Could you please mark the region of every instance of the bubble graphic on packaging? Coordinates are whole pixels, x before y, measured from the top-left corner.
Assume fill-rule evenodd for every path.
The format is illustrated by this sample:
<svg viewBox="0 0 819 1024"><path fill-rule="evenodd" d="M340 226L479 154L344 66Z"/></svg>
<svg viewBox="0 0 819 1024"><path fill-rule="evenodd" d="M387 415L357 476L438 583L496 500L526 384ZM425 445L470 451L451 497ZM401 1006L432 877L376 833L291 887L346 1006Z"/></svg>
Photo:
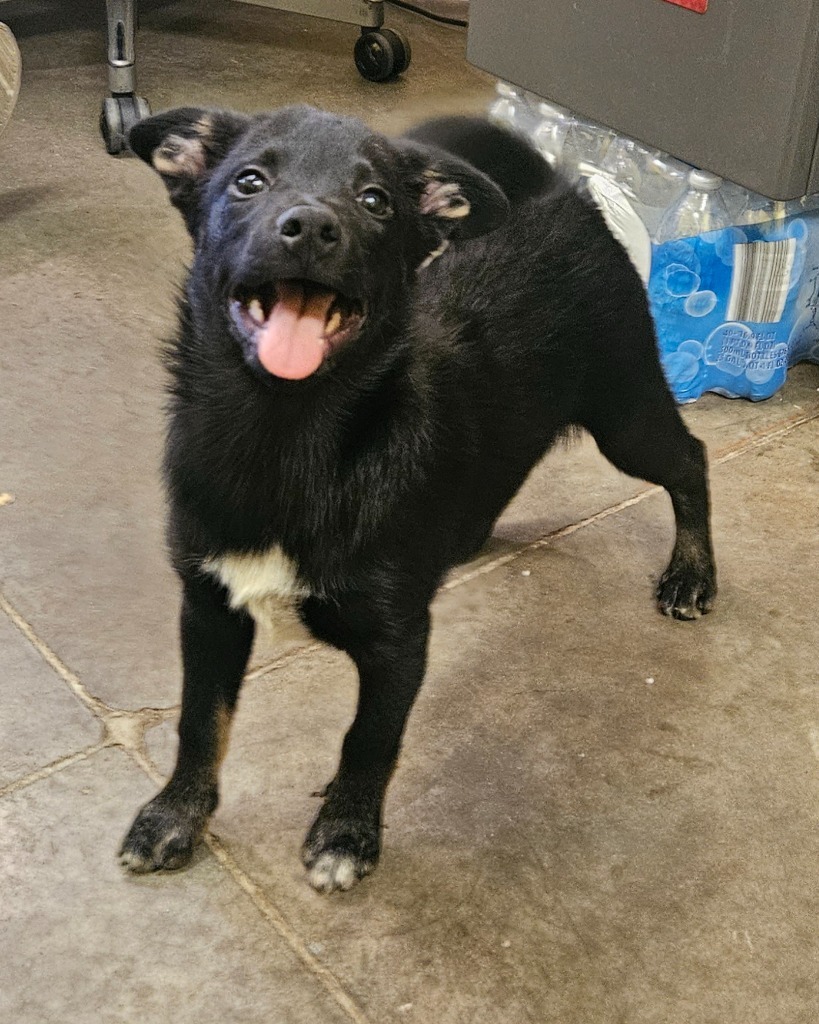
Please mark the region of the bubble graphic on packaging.
<svg viewBox="0 0 819 1024"><path fill-rule="evenodd" d="M716 306L717 302L717 296L712 290L704 290L695 292L687 297L684 306L686 313L693 317L700 317L705 316L711 312Z"/></svg>
<svg viewBox="0 0 819 1024"><path fill-rule="evenodd" d="M673 263L666 267L664 275L666 289L669 294L675 297L685 297L690 295L698 289L700 284L700 278L698 274L690 270L682 264Z"/></svg>
<svg viewBox="0 0 819 1024"><path fill-rule="evenodd" d="M678 298L697 290L698 284L690 282L687 283L681 295L670 292L667 283L670 270L673 280L674 274L687 271L696 276L700 274L701 264L694 248L689 242L675 240L655 247L652 256L652 266L649 284L649 295L652 305L657 308L663 308L676 303Z"/></svg>
<svg viewBox="0 0 819 1024"><path fill-rule="evenodd" d="M733 376L739 376L743 374L749 358L754 348L754 334L745 324L734 322L726 322L711 332L704 344L704 359L707 364L716 366L720 370Z"/></svg>
<svg viewBox="0 0 819 1024"><path fill-rule="evenodd" d="M669 384L672 388L688 383L695 378L700 368L699 360L689 352L683 352L678 349L676 352L670 353L663 357L663 368Z"/></svg>
<svg viewBox="0 0 819 1024"><path fill-rule="evenodd" d="M806 242L808 237L808 228L803 219L796 218L788 222L787 227L787 236L795 239L799 242Z"/></svg>
<svg viewBox="0 0 819 1024"><path fill-rule="evenodd" d="M677 351L690 354L691 355L698 360L703 358L704 351L702 343L694 339L689 339L679 344Z"/></svg>
<svg viewBox="0 0 819 1024"><path fill-rule="evenodd" d="M656 248L655 255L657 266L662 268L675 264L679 264L699 275L701 268L700 260L693 245L689 242L677 240L668 243L664 243Z"/></svg>

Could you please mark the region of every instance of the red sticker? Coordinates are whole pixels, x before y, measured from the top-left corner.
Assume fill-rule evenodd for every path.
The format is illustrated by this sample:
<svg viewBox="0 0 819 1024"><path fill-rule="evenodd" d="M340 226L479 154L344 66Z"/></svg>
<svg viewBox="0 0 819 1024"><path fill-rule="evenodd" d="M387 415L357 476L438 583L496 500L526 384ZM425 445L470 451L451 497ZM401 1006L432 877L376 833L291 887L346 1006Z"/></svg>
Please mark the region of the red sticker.
<svg viewBox="0 0 819 1024"><path fill-rule="evenodd" d="M701 14L706 12L708 4L708 0L666 0L669 2Z"/></svg>

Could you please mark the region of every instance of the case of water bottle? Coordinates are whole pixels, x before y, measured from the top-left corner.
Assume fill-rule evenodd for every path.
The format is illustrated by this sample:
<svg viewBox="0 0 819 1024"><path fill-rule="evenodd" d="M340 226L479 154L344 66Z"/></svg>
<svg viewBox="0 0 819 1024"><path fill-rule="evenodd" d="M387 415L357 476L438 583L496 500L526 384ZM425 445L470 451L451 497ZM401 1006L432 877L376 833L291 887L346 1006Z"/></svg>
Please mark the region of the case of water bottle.
<svg viewBox="0 0 819 1024"><path fill-rule="evenodd" d="M819 363L819 195L785 202L774 201L668 156L501 82L490 117L527 135L544 157L599 206L611 230L624 246L645 283L656 326L661 358L669 385L679 402L693 401L705 391L757 400L769 397L783 385L788 366L805 359Z"/></svg>

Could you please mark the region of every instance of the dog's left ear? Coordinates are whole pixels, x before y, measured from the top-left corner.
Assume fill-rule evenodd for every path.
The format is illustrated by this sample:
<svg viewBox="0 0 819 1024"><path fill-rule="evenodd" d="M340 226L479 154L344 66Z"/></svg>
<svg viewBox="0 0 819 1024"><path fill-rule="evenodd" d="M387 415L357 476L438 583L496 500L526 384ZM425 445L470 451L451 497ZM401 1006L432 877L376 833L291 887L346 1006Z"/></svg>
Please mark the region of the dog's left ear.
<svg viewBox="0 0 819 1024"><path fill-rule="evenodd" d="M435 220L438 232L443 238L462 239L474 238L498 228L507 218L510 208L509 200L500 187L489 177L470 164L442 150L407 140L401 140L401 146L411 163L414 188L417 192L420 212L425 216Z"/></svg>
<svg viewBox="0 0 819 1024"><path fill-rule="evenodd" d="M249 125L250 119L243 115L230 112L195 108L179 108L141 120L131 129L128 140L131 150L160 174L168 190L171 201L181 212L191 233L195 234L198 221L201 186L212 170L226 154L237 138Z"/></svg>

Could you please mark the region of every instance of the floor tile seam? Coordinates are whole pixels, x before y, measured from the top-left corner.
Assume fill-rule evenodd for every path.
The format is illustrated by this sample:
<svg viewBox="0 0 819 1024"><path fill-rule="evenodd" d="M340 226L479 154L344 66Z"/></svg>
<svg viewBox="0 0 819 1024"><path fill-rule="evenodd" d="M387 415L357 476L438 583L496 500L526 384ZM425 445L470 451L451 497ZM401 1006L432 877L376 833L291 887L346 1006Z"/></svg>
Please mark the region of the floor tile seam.
<svg viewBox="0 0 819 1024"><path fill-rule="evenodd" d="M439 590L449 591L505 566L523 556L551 546L554 542L640 503L648 497L663 490L660 486L652 486L629 498L616 503L588 516L550 532L541 537L518 546L507 552L447 581Z"/></svg>
<svg viewBox="0 0 819 1024"><path fill-rule="evenodd" d="M819 419L819 409L816 412L795 416L773 425L771 429L755 432L733 445L726 446L718 450L713 460L715 465L722 465L736 458L758 449L776 441Z"/></svg>
<svg viewBox="0 0 819 1024"><path fill-rule="evenodd" d="M204 841L219 866L245 894L259 913L306 969L311 976L321 983L334 1001L355 1024L371 1024L369 1019L346 990L334 973L311 954L306 944L281 912L260 887L239 865L221 841L212 832L207 832ZM128 753L155 784L161 787L167 781L151 758L140 751L129 748Z"/></svg>
<svg viewBox="0 0 819 1024"><path fill-rule="evenodd" d="M47 663L69 687L82 704L97 717L104 720L110 716L142 716L149 712L170 717L179 712L179 705L170 705L166 708L145 707L137 709L126 709L112 706L90 693L75 672L71 670L38 634L33 627L5 596L0 592L0 610L4 613ZM323 645L312 643L268 660L247 673L245 681L251 681L273 670L286 667L290 662L321 649Z"/></svg>
<svg viewBox="0 0 819 1024"><path fill-rule="evenodd" d="M440 592L450 591L475 579L495 571L527 554L536 552L584 528L625 510L662 491L663 487L649 486L634 496L600 510L592 515L568 524L533 541L526 542L501 555L450 579L440 587ZM712 459L713 466L725 464L740 456L764 446L819 418L819 410L811 414L802 414L778 421L773 428L753 433L736 444L718 449ZM259 678L277 669L288 665L321 649L322 644L314 644L272 659L256 668L246 676L247 681Z"/></svg>
<svg viewBox="0 0 819 1024"><path fill-rule="evenodd" d="M0 592L0 609L57 675L66 683L76 698L96 717L104 721L107 716L113 713L113 709L89 692L79 678L59 657L52 649L37 633L33 627L5 596Z"/></svg>
<svg viewBox="0 0 819 1024"><path fill-rule="evenodd" d="M655 485L648 487L631 497L548 533L541 537L523 544L475 568L450 580L441 587L442 591L452 590L478 577L485 575L514 561L524 555L535 552L563 538L625 510L664 490L664 488ZM796 416L783 421L779 421L775 429L755 433L734 445L719 449L712 459L712 466L720 466L734 459L771 443L818 419L818 412Z"/></svg>
<svg viewBox="0 0 819 1024"><path fill-rule="evenodd" d="M82 749L63 756L45 765L26 775L0 787L0 799L49 778L58 773L80 762L87 760L110 745L104 739L96 743Z"/></svg>
<svg viewBox="0 0 819 1024"><path fill-rule="evenodd" d="M259 885L239 865L217 836L209 833L204 839L219 864L245 893L259 912L287 945L312 976L321 982L335 1002L355 1024L371 1024L368 1018L333 972L311 954L305 942Z"/></svg>
<svg viewBox="0 0 819 1024"><path fill-rule="evenodd" d="M144 745L144 736L148 729L176 716L179 711L179 704L166 707L144 707L137 709L126 709L113 707L88 692L81 680L59 657L37 633L31 625L5 596L0 593L0 609L49 666L68 686L74 695L103 727L104 733L100 747L119 746L138 749Z"/></svg>
<svg viewBox="0 0 819 1024"><path fill-rule="evenodd" d="M297 661L303 657L324 649L324 645L318 642L314 642L286 652L280 655L275 656L250 670L244 677L245 682L250 682L273 671L285 668L292 662Z"/></svg>
<svg viewBox="0 0 819 1024"><path fill-rule="evenodd" d="M451 590L504 566L527 554L543 549L559 540L637 504L661 490L661 487L652 486L631 497L520 546L471 570L457 576L442 585L441 591ZM67 684L78 699L97 717L104 720L111 715L140 715L142 710L134 711L113 708L87 690L77 675L69 669L4 595L0 594L0 608L49 665ZM713 460L713 465L721 465L772 442L819 418L819 411L809 414L795 416L779 422L774 428L758 432L734 445L719 450ZM252 670L245 678L248 682L314 653L321 648L321 644L312 644L268 661ZM177 708L173 707L167 711L170 718Z"/></svg>
<svg viewBox="0 0 819 1024"><path fill-rule="evenodd" d="M303 940L261 888L239 865L216 836L207 833L205 840L219 866L245 894L268 923L307 970L312 977L321 983L333 1000L355 1024L370 1024L369 1020L332 971L313 957ZM0 787L0 799L44 780L113 746L111 742L105 740L65 756L19 779ZM156 785L161 785L166 781L152 760L137 749L123 748Z"/></svg>
<svg viewBox="0 0 819 1024"><path fill-rule="evenodd" d="M172 717L163 709L146 708L138 712L112 713L98 723L102 729L102 738L95 743L71 752L35 769L29 773L0 787L0 798L51 776L106 749L119 748L141 754L145 746L145 735L148 729ZM129 729L117 728L117 720L133 727ZM138 739L134 739L129 733L138 735ZM179 709L175 708L171 711L175 713Z"/></svg>

